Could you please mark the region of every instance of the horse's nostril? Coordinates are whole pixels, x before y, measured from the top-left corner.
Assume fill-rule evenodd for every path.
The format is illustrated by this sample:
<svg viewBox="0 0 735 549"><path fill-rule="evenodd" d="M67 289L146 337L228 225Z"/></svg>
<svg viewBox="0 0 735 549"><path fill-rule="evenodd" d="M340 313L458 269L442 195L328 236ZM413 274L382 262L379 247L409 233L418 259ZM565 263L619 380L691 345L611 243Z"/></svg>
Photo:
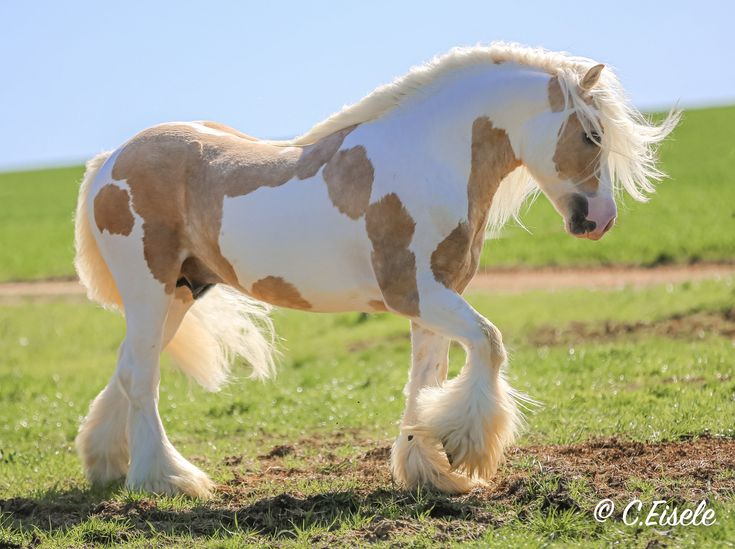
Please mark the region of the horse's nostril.
<svg viewBox="0 0 735 549"><path fill-rule="evenodd" d="M610 219L610 220L604 228L603 231L603 233L608 231L613 227L616 220L616 217L614 217Z"/></svg>

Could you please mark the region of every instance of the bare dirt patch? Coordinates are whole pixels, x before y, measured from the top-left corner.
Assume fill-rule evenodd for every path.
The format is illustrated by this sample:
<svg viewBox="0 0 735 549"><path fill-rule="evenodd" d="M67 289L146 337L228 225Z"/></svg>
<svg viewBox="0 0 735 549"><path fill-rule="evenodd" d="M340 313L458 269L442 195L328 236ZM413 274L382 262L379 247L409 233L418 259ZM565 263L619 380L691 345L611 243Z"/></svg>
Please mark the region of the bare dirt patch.
<svg viewBox="0 0 735 549"><path fill-rule="evenodd" d="M516 449L510 456L510 475L500 478L499 484L491 488L493 498L518 498L518 493L514 487L526 477L513 466L521 458L533 457L533 466L567 480L585 479L598 498L610 498L616 501L626 501L638 493L631 483L641 481L652 485L658 498L673 501L692 502L735 493L735 440L730 438L702 436L686 440L652 443L629 441L611 437L571 445L531 446Z"/></svg>
<svg viewBox="0 0 735 549"><path fill-rule="evenodd" d="M702 435L671 441L646 443L613 437L601 438L570 445L534 445L515 448L508 455L508 461L500 472L496 480L474 490L473 494L489 501L505 501L516 504L519 496L516 488L536 473L551 474L568 480L585 479L599 497L627 497L632 495L629 480L644 481L661 488L660 496L687 500L735 492L735 439L725 437ZM391 483L387 464L390 454L390 446L383 444L366 451L359 456L338 460L328 449L306 459L309 467L287 468L279 466L280 460L276 458L255 476L235 472L235 479L227 484L226 492L235 493L268 480L281 481L285 478L314 480L322 475L329 475L339 470L343 476L375 484ZM462 496L451 500L461 502Z"/></svg>
<svg viewBox="0 0 735 549"><path fill-rule="evenodd" d="M600 323L571 322L567 327L544 326L537 328L529 337L530 343L538 346L549 346L573 343L607 342L623 338L656 336L691 340L704 339L711 336L720 336L735 340L735 307L718 310L683 313L648 322L621 322L607 321Z"/></svg>

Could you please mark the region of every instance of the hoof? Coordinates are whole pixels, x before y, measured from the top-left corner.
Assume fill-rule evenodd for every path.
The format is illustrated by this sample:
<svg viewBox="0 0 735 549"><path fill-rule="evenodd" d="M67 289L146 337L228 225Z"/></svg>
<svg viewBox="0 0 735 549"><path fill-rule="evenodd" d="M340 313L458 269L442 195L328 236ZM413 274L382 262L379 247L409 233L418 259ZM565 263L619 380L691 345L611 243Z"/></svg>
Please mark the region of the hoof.
<svg viewBox="0 0 735 549"><path fill-rule="evenodd" d="M470 478L453 472L449 463L439 446L422 435L410 435L406 436L402 434L394 443L391 454L391 466L393 477L398 484L406 489L413 490L420 488L434 490L448 494L459 494L468 492L474 485Z"/></svg>
<svg viewBox="0 0 735 549"><path fill-rule="evenodd" d="M214 485L207 475L185 459L175 449L171 448L167 452L155 459L149 460L140 468L132 464L126 480L126 488L133 490L139 490L164 495L172 495L183 494L193 497L207 499L211 497Z"/></svg>
<svg viewBox="0 0 735 549"><path fill-rule="evenodd" d="M209 499L212 495L214 485L207 475L200 471L195 474L190 473L177 475L168 475L155 478L149 478L137 480L128 478L126 482L126 488L130 490L150 492L161 495L175 495L184 494L193 497L204 499Z"/></svg>

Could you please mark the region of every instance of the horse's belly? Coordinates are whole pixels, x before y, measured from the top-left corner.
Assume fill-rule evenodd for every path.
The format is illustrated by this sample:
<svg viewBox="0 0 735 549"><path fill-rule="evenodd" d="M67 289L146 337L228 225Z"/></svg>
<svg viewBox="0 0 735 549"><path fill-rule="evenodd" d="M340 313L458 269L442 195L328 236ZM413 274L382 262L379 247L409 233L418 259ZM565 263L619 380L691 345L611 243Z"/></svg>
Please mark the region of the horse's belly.
<svg viewBox="0 0 735 549"><path fill-rule="evenodd" d="M221 252L233 266L241 285L255 296L275 304L316 311L371 311L382 298L374 276L370 261L370 243L365 232L364 217L354 220L343 214L333 206L327 194L326 185L315 180L307 181L294 181L277 188L261 188L247 195L224 200L220 240Z"/></svg>

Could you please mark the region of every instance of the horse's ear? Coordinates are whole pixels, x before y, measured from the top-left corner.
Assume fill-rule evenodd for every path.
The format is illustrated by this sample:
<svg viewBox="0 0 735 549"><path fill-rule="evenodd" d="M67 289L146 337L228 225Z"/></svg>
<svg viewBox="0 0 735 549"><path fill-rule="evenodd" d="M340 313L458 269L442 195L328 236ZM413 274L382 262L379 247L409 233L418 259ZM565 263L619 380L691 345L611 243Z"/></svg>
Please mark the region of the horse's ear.
<svg viewBox="0 0 735 549"><path fill-rule="evenodd" d="M604 64L597 64L590 68L583 77L580 82L580 86L583 90L588 91L592 89L597 83L600 77L601 73L605 66Z"/></svg>

